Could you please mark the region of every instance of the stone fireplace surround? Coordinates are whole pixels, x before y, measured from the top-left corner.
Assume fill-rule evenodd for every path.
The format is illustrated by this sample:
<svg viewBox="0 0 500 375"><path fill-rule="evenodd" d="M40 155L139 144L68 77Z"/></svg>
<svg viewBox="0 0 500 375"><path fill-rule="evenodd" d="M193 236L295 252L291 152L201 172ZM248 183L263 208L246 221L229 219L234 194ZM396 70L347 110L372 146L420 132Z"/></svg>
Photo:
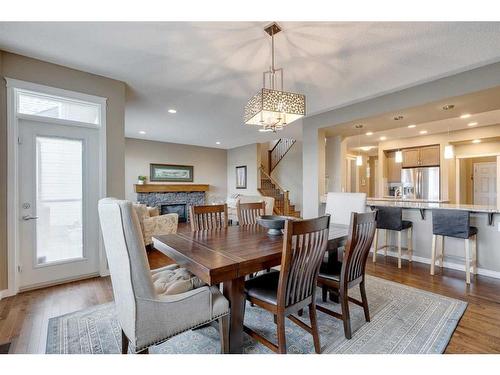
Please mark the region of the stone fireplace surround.
<svg viewBox="0 0 500 375"><path fill-rule="evenodd" d="M189 207L193 205L201 205L205 204L205 192L151 192L145 193L140 191L137 195L137 201L150 207L157 207L162 213L162 205L185 204L186 206L186 215L189 211Z"/></svg>

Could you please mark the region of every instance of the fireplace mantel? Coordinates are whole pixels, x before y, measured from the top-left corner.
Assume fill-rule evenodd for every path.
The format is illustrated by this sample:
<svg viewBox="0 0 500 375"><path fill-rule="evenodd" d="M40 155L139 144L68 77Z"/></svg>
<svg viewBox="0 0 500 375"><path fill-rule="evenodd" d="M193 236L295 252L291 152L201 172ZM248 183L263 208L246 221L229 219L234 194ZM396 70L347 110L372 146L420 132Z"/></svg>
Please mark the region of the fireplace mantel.
<svg viewBox="0 0 500 375"><path fill-rule="evenodd" d="M209 190L209 184L145 184L141 185L135 184L135 193L157 193L180 192L205 192Z"/></svg>

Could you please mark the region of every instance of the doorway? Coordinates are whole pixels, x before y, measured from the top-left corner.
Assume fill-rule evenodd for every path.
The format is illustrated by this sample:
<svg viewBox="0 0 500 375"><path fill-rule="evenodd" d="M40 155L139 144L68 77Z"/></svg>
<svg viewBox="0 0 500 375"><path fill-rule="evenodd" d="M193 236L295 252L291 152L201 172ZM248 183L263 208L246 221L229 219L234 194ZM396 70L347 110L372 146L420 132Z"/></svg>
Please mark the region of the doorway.
<svg viewBox="0 0 500 375"><path fill-rule="evenodd" d="M19 267L19 288L24 289L89 275L96 275L99 269L97 203L99 198L97 174L91 172L98 170L98 130L32 121L19 120L19 143L18 150L19 172L19 200L21 208L20 216Z"/></svg>
<svg viewBox="0 0 500 375"><path fill-rule="evenodd" d="M473 204L478 205L487 205L496 206L497 190L496 192L497 180L497 167L496 162L482 162L473 164L473 188L474 192L473 197Z"/></svg>
<svg viewBox="0 0 500 375"><path fill-rule="evenodd" d="M97 210L97 201L106 195L106 98L51 87L7 78L8 157L8 286L7 295L14 295L20 291L108 273L100 233Z"/></svg>

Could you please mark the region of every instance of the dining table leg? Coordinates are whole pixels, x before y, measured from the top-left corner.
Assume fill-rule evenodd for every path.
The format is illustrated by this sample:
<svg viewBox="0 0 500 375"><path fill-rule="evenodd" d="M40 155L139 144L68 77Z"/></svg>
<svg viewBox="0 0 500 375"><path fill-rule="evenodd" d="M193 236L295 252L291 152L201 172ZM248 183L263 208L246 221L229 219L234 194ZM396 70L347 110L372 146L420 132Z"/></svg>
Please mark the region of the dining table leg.
<svg viewBox="0 0 500 375"><path fill-rule="evenodd" d="M243 324L245 308L245 296L244 289L245 277L240 277L223 283L223 293L230 303L230 320L229 343L229 353L238 354L242 353L243 347Z"/></svg>

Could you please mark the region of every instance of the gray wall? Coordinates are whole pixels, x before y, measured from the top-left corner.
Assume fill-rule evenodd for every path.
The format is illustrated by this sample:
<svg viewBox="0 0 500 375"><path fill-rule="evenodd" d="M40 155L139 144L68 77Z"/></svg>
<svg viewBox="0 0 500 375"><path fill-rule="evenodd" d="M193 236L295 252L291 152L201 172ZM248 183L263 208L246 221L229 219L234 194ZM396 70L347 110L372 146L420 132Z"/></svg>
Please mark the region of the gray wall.
<svg viewBox="0 0 500 375"><path fill-rule="evenodd" d="M258 169L261 163L261 155L260 144L252 144L244 146L231 149L227 151L227 191L228 195L236 194L253 195L261 195L258 191L258 183L259 173ZM236 189L236 166L247 166L247 189Z"/></svg>
<svg viewBox="0 0 500 375"><path fill-rule="evenodd" d="M210 185L209 196L217 200L226 198L227 194L227 151L223 149L212 148L178 144L126 138L125 143L125 189L126 199L136 202L136 196L133 185L135 184L139 175L144 175L149 177L149 169L150 163L174 164L191 165L194 167L194 183Z"/></svg>
<svg viewBox="0 0 500 375"><path fill-rule="evenodd" d="M124 136L125 84L122 82L58 65L6 52L1 52L0 76L31 82L107 98L107 115L106 119L107 131L107 195L124 198L124 149L125 141ZM1 78L0 83L0 263L0 290L7 288L7 279L6 218L5 202L6 198L6 152L7 146L6 141L6 82Z"/></svg>

